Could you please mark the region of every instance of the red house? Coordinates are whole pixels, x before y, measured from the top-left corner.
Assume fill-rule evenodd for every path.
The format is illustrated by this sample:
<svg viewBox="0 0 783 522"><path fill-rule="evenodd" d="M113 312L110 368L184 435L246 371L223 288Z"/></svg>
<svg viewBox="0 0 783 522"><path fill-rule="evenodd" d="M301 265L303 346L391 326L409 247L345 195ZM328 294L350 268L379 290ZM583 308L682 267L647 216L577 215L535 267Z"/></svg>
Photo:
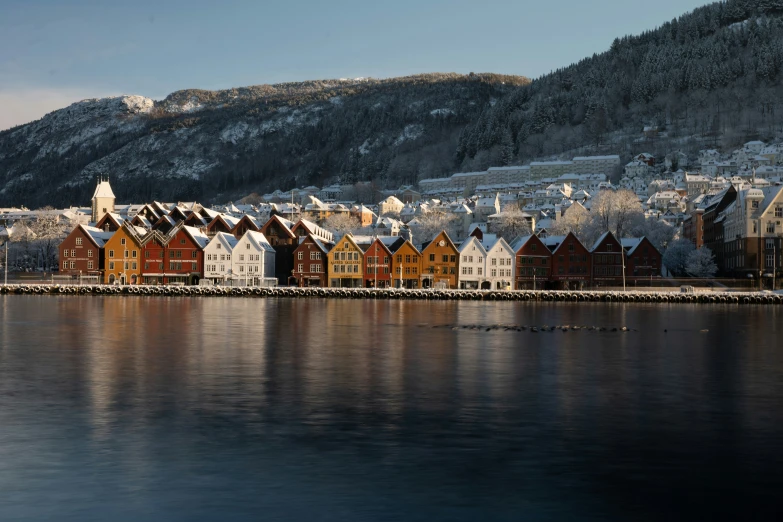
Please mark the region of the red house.
<svg viewBox="0 0 783 522"><path fill-rule="evenodd" d="M606 232L597 240L591 251L592 261L592 281L594 287L609 286L617 287L623 285L623 277L628 275L625 265L624 252L621 242L610 232Z"/></svg>
<svg viewBox="0 0 783 522"><path fill-rule="evenodd" d="M311 234L300 238L300 243L293 253L294 271L293 273L299 287L328 287L327 276L327 254L334 244L328 243L324 243Z"/></svg>
<svg viewBox="0 0 783 522"><path fill-rule="evenodd" d="M113 233L93 227L82 225L78 225L62 242L59 247L60 274L78 276L83 275L101 277L104 264L104 252L103 248Z"/></svg>
<svg viewBox="0 0 783 522"><path fill-rule="evenodd" d="M363 241L357 238L357 244L364 251L363 262L364 286L367 288L388 288L392 286L392 253L387 245L394 243L399 238L390 236L382 238L370 238L369 242Z"/></svg>
<svg viewBox="0 0 783 522"><path fill-rule="evenodd" d="M145 284L168 284L172 283L197 284L203 274L204 249L209 241L208 237L197 229L179 224L167 234L163 234L159 231L154 231L145 236L142 249L143 255L142 276Z"/></svg>
<svg viewBox="0 0 783 522"><path fill-rule="evenodd" d="M552 253L540 238L535 235L518 238L511 246L515 254L516 263L514 289L530 289L537 290L545 289L552 273Z"/></svg>
<svg viewBox="0 0 783 522"><path fill-rule="evenodd" d="M255 219L245 214L235 225L231 232L238 240L248 231L260 232L261 227Z"/></svg>
<svg viewBox="0 0 783 522"><path fill-rule="evenodd" d="M641 238L627 239L622 240L623 245L626 255L626 275L627 279L640 282L644 280L660 277L662 265L662 255L646 237Z"/></svg>
<svg viewBox="0 0 783 522"><path fill-rule="evenodd" d="M552 271L551 280L557 288L576 290L581 289L591 281L591 254L572 232L566 236L550 236L543 240L552 253Z"/></svg>

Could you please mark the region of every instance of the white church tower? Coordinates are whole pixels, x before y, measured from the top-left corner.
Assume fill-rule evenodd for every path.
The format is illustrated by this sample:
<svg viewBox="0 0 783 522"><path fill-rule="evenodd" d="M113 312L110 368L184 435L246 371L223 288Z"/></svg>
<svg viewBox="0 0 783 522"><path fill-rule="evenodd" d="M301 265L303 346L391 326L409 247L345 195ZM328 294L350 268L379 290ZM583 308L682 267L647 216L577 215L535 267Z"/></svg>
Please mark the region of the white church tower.
<svg viewBox="0 0 783 522"><path fill-rule="evenodd" d="M102 177L98 179L96 188L92 200L92 222L95 223L101 219L106 213L113 213L115 206L115 196L109 184L108 178L104 179Z"/></svg>

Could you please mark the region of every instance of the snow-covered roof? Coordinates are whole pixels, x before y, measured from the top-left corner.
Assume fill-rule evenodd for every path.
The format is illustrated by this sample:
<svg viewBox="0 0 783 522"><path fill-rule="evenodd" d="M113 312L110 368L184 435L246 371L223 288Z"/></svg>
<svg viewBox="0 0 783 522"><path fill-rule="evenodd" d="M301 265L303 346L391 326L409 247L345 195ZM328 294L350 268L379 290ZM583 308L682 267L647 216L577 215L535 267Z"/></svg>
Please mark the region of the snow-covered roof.
<svg viewBox="0 0 783 522"><path fill-rule="evenodd" d="M210 241L209 237L198 229L193 227L187 226L182 226L182 229L190 236L192 240L198 244L201 249L204 249Z"/></svg>
<svg viewBox="0 0 783 522"><path fill-rule="evenodd" d="M115 196L108 181L100 181L96 187L96 189L93 195L93 198L115 198Z"/></svg>

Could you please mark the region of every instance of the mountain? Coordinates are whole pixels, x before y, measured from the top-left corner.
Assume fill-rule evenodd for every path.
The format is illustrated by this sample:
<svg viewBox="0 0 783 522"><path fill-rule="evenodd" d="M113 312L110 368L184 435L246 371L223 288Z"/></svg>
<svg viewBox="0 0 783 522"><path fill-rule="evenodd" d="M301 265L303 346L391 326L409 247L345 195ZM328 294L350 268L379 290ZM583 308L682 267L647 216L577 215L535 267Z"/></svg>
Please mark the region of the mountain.
<svg viewBox="0 0 783 522"><path fill-rule="evenodd" d="M227 200L253 192L338 181L349 182L371 179L381 184L415 183L419 178L450 174L460 131L487 108L530 80L523 77L473 73L469 75L430 74L399 78L314 81L249 87L218 91L190 90L176 92L159 102L138 95L86 100L53 112L39 120L0 133L0 205L63 205L88 202L98 174L110 175L119 201L180 200Z"/></svg>
<svg viewBox="0 0 783 522"><path fill-rule="evenodd" d="M480 170L502 161L518 163L536 158L565 157L586 153L620 153L627 158L642 151L662 155L673 150L694 151L706 147L731 147L751 139L780 138L783 113L783 0L729 0L702 7L640 35L615 39L608 51L590 57L537 79L486 109L460 136L456 160L463 171ZM660 138L654 141L639 139L645 127L656 128Z"/></svg>

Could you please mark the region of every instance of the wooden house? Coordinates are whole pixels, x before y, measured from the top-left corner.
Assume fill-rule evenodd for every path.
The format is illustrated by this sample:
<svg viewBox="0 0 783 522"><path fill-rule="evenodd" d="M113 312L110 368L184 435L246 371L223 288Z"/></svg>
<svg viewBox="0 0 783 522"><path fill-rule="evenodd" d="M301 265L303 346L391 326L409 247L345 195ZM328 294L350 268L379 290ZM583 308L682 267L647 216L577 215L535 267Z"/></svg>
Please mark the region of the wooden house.
<svg viewBox="0 0 783 522"><path fill-rule="evenodd" d="M104 260L104 247L107 241L111 238L112 232L108 232L86 225L77 225L61 243L58 248L61 275L84 276L101 276Z"/></svg>
<svg viewBox="0 0 783 522"><path fill-rule="evenodd" d="M531 289L536 290L541 290L546 288L551 275L552 253L544 243L536 234L517 238L511 245L515 253L514 289L521 290Z"/></svg>
<svg viewBox="0 0 783 522"><path fill-rule="evenodd" d="M141 284L142 251L143 239L148 232L143 228L134 226L129 221L125 221L121 227L114 233L106 243L104 250L105 256L104 271L102 282L107 284ZM104 218L110 215L106 214Z"/></svg>
<svg viewBox="0 0 783 522"><path fill-rule="evenodd" d="M565 236L549 236L543 240L552 253L552 272L550 278L557 289L581 289L591 281L591 254L572 232Z"/></svg>
<svg viewBox="0 0 783 522"><path fill-rule="evenodd" d="M244 286L277 286L277 279L275 273L275 268L277 256L276 252L262 233L249 230L237 241L232 260L232 267L235 283Z"/></svg>
<svg viewBox="0 0 783 522"><path fill-rule="evenodd" d="M299 287L324 287L328 286L328 255L329 251L334 245L330 243L325 243L315 236L311 234L300 238L299 246L294 251L294 276Z"/></svg>
<svg viewBox="0 0 783 522"><path fill-rule="evenodd" d="M328 255L328 278L330 287L355 288L363 287L363 278L364 274L362 269L364 252L354 240L350 233L344 236L330 251Z"/></svg>
<svg viewBox="0 0 783 522"><path fill-rule="evenodd" d="M422 254L410 241L402 237L398 237L388 248L392 254L392 272L394 279L391 285L396 288L415 289L420 288L421 282L420 278Z"/></svg>
<svg viewBox="0 0 783 522"><path fill-rule="evenodd" d="M592 264L592 285L595 287L607 286L616 287L622 286L625 273L625 265L624 250L620 241L610 232L606 232L598 239L591 250Z"/></svg>
<svg viewBox="0 0 783 522"><path fill-rule="evenodd" d="M431 241L423 245L422 252L422 267L421 274L422 288L444 287L453 289L457 288L458 250L445 231L442 231Z"/></svg>
<svg viewBox="0 0 783 522"><path fill-rule="evenodd" d="M275 267L275 275L278 279L278 283L282 285L289 284L289 278L291 278L291 284L296 284L293 279L293 252L299 245L297 236L292 230L295 224L289 220L278 215L274 215L261 227L261 232L277 253Z"/></svg>

